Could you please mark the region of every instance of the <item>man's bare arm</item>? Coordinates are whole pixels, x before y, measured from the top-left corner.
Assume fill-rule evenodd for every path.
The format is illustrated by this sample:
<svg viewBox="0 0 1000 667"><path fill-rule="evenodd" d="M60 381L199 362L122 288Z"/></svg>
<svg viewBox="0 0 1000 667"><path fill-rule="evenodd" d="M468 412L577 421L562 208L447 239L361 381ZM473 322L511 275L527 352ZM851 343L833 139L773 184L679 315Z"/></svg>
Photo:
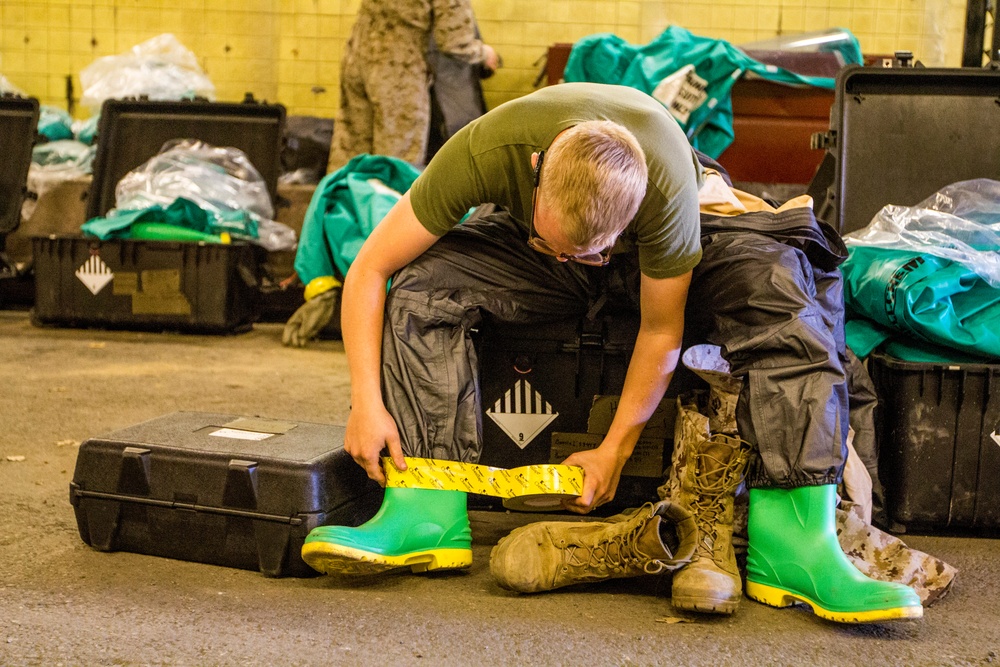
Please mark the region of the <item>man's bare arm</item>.
<svg viewBox="0 0 1000 667"><path fill-rule="evenodd" d="M348 420L345 438L345 449L372 479L384 484L385 479L379 463L380 453L386 446L399 469L405 468L399 437L394 421L385 408L381 392L381 345L387 282L394 273L412 261L437 241L438 237L427 231L416 217L410 202L409 194L405 194L371 233L352 264L344 283L341 320L342 333L351 379L351 394L352 408Z"/></svg>
<svg viewBox="0 0 1000 667"><path fill-rule="evenodd" d="M642 430L663 397L679 358L684 326L684 309L691 276L689 272L681 276L665 279L641 278L641 323L618 408L608 433L598 448L570 455L564 463L583 467L585 475L583 496L566 502L566 509L583 514L613 498L618 485L622 468L632 452Z"/></svg>

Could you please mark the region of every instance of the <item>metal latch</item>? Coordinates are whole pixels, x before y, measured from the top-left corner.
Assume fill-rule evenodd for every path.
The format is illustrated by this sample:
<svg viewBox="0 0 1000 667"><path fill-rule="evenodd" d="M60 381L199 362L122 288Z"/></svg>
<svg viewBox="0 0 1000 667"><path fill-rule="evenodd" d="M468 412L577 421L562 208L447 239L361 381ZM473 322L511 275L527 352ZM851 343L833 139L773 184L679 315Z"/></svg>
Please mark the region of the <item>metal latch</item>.
<svg viewBox="0 0 1000 667"><path fill-rule="evenodd" d="M835 148L837 144L837 132L832 129L826 132L821 132L813 133L810 138L810 148L814 150L827 150Z"/></svg>
<svg viewBox="0 0 1000 667"><path fill-rule="evenodd" d="M915 61L914 56L912 51L904 50L899 50L894 53L894 57L890 58L883 58L881 61L881 67L886 68L906 68L923 67L922 63Z"/></svg>

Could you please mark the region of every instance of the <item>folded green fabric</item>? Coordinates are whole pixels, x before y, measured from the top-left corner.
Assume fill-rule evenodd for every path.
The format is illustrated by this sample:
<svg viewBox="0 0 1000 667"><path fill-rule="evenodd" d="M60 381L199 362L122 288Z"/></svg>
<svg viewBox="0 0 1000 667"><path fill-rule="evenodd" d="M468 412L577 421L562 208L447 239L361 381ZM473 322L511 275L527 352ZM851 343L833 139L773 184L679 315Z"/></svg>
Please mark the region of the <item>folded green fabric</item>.
<svg viewBox="0 0 1000 667"><path fill-rule="evenodd" d="M69 113L57 107L46 105L41 105L37 128L38 133L50 141L64 140L73 138L72 124L72 118Z"/></svg>
<svg viewBox="0 0 1000 667"><path fill-rule="evenodd" d="M96 136L99 122L100 114L95 114L88 119L83 123L79 127L76 134L76 139L88 145L93 144Z"/></svg>
<svg viewBox="0 0 1000 667"><path fill-rule="evenodd" d="M840 267L845 279L845 305L850 319L865 318L890 331L903 333L905 340L930 342L929 350L939 346L981 359L1000 359L1000 289L994 288L968 267L937 256L911 251L851 245L848 258ZM869 346L859 337L855 342L862 350ZM855 324L848 328L858 334L863 325ZM862 353L849 342L857 354Z"/></svg>
<svg viewBox="0 0 1000 667"><path fill-rule="evenodd" d="M201 240L217 242L220 234L227 233L238 238L258 239L258 223L244 211L235 211L219 217L185 198L177 198L166 208L157 205L142 209L109 212L109 216L92 218L82 225L81 230L86 234L105 240L113 238L156 238L160 235L169 236L169 228L149 226L154 224L177 227L173 240ZM134 232L137 225L144 225L144 233L152 235L144 237ZM185 234L184 230L190 230L196 234Z"/></svg>

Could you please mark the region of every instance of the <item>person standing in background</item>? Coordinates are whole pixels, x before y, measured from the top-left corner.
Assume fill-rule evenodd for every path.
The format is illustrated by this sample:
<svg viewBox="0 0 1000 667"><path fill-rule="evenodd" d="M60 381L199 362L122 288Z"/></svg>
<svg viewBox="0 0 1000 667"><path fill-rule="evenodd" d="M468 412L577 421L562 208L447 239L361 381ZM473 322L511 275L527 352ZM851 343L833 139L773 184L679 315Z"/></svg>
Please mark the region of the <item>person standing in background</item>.
<svg viewBox="0 0 1000 667"><path fill-rule="evenodd" d="M328 171L339 169L353 156L364 153L393 156L419 166L425 162L431 107L430 102L431 71L428 61L428 43L432 37L442 53L472 64L480 64L491 72L499 66L499 59L495 50L477 38L472 8L469 0L362 0L354 26L342 59L340 83L340 112L335 124Z"/></svg>

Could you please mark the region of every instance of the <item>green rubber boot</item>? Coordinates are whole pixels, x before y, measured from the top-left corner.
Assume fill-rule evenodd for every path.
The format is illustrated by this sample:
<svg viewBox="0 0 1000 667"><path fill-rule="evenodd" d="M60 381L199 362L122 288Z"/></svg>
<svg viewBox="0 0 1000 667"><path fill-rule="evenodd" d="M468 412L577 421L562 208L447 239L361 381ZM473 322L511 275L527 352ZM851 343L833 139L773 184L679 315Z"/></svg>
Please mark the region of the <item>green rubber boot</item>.
<svg viewBox="0 0 1000 667"><path fill-rule="evenodd" d="M847 623L862 623L922 617L922 607L918 594L906 585L876 581L865 576L849 561L839 545L835 529L835 484L787 489L750 489L746 594L750 598L775 607L784 607L799 603L808 604L816 615L832 621Z"/></svg>
<svg viewBox="0 0 1000 667"><path fill-rule="evenodd" d="M302 551L302 558L312 568L324 573L369 574L409 567L412 572L465 568L472 564L471 535L465 492L387 487L382 505L374 517L359 527L321 526L314 529L307 535Z"/></svg>

